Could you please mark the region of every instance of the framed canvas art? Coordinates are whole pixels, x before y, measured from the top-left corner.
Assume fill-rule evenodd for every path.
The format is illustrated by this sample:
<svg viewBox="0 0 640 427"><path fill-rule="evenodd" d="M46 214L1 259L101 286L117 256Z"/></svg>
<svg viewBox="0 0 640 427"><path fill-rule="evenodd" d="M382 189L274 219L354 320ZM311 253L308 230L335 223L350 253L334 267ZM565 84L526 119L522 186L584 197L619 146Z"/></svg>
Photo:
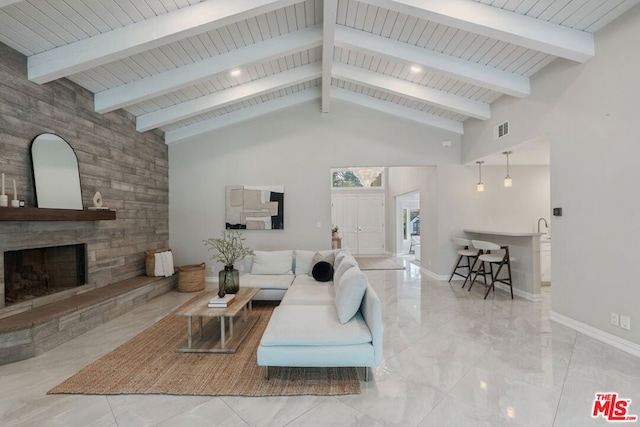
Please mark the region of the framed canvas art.
<svg viewBox="0 0 640 427"><path fill-rule="evenodd" d="M232 185L226 187L226 229L269 230L275 230L284 229L284 186L248 185Z"/></svg>

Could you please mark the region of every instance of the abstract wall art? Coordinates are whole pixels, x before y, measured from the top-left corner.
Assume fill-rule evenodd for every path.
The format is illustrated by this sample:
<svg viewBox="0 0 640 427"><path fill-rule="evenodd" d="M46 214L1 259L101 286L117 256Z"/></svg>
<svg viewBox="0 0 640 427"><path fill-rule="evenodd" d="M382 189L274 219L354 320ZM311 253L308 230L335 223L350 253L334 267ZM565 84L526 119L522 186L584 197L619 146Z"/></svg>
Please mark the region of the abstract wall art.
<svg viewBox="0 0 640 427"><path fill-rule="evenodd" d="M284 186L238 185L226 186L226 229L269 230L275 230L284 229Z"/></svg>

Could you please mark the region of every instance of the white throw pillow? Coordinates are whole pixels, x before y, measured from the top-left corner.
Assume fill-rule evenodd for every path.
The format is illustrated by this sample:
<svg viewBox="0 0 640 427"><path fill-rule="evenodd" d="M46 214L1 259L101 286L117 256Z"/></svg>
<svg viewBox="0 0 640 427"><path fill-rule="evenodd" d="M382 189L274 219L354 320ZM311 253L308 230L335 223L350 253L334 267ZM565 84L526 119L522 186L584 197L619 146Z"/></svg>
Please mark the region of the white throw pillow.
<svg viewBox="0 0 640 427"><path fill-rule="evenodd" d="M313 257L316 252L315 251L299 250L295 250L295 275L307 274L311 274L311 262Z"/></svg>
<svg viewBox="0 0 640 427"><path fill-rule="evenodd" d="M343 259L349 255L345 250L339 250L335 255L334 264L334 268L337 269L340 265Z"/></svg>
<svg viewBox="0 0 640 427"><path fill-rule="evenodd" d="M366 275L361 272L359 268L349 268L342 276L337 288L335 302L338 314L339 320L342 324L349 322L358 311L365 293L368 281Z"/></svg>
<svg viewBox="0 0 640 427"><path fill-rule="evenodd" d="M348 270L353 267L357 267L358 265L356 259L351 256L346 256L342 258L339 264L334 271L334 285L337 291L338 285L344 273Z"/></svg>
<svg viewBox="0 0 640 427"><path fill-rule="evenodd" d="M277 275L288 274L292 274L293 254L293 250L285 250L281 251L254 251L253 262L251 273L254 274Z"/></svg>

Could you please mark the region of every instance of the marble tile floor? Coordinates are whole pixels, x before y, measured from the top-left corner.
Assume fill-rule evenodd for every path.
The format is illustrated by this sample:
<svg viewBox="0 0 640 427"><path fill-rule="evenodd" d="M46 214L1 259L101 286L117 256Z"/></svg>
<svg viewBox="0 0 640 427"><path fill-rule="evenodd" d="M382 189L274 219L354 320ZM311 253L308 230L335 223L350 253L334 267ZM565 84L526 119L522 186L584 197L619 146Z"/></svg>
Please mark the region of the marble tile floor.
<svg viewBox="0 0 640 427"><path fill-rule="evenodd" d="M145 329L192 296L173 291L36 358L0 367L0 426L376 426L584 426L609 424L602 418L592 419L591 412L595 392L618 392L621 398L632 399L629 414L640 415L640 359L615 349L549 320L551 292L546 288L544 302L534 303L519 299L511 300L507 293L499 291L484 301L482 285L469 292L460 288L461 282L438 282L421 276L419 268L411 262L406 271L371 271L367 273L382 301L385 327L384 364L373 370L373 381L361 382L362 394L336 397L315 396L250 398L246 397L212 397L153 395L91 396L73 395L46 395L47 391L88 364Z"/></svg>

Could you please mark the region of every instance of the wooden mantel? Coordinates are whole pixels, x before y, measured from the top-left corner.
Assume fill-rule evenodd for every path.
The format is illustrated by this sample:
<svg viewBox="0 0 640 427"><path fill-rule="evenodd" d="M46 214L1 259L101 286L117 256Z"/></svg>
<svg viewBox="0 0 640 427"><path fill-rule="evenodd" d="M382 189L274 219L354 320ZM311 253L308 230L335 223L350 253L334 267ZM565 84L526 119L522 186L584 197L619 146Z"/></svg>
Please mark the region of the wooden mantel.
<svg viewBox="0 0 640 427"><path fill-rule="evenodd" d="M57 209L43 208L23 207L19 208L7 207L0 207L0 221L87 221L112 220L116 220L116 210L89 210Z"/></svg>

